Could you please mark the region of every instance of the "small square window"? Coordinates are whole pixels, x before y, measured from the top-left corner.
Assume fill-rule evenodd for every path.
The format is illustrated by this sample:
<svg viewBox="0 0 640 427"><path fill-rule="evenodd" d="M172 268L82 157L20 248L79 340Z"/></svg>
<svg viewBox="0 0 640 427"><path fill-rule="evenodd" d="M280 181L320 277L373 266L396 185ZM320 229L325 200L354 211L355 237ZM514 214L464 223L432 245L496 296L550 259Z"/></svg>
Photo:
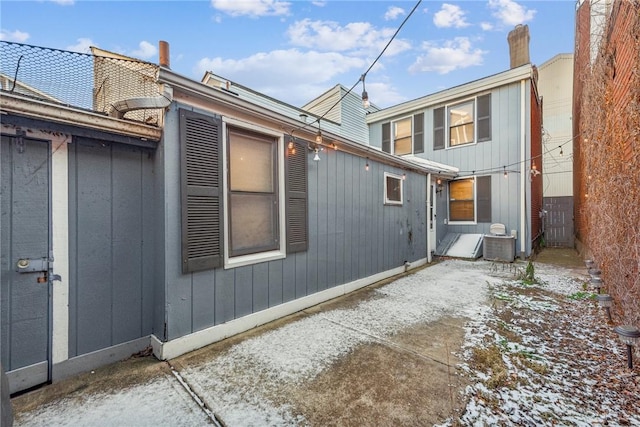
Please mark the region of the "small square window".
<svg viewBox="0 0 640 427"><path fill-rule="evenodd" d="M388 173L384 173L384 203L390 205L403 205L403 180L401 176L396 175Z"/></svg>

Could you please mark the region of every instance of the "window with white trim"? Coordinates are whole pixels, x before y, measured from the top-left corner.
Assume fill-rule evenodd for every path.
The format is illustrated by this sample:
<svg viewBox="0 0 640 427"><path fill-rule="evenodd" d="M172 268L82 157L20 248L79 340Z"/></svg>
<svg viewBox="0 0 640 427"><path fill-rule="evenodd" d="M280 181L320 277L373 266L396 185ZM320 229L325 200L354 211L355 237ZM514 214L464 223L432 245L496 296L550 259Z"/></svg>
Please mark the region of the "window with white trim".
<svg viewBox="0 0 640 427"><path fill-rule="evenodd" d="M491 112L491 93L451 104L446 106L440 107L433 110L433 150L456 147L473 144L477 142L484 142L492 139Z"/></svg>
<svg viewBox="0 0 640 427"><path fill-rule="evenodd" d="M406 155L424 153L424 113L419 113L412 116L405 117L394 121L382 124L382 150L388 153L398 155Z"/></svg>
<svg viewBox="0 0 640 427"><path fill-rule="evenodd" d="M384 203L387 205L403 205L403 181L402 177L397 175L385 172L384 175Z"/></svg>
<svg viewBox="0 0 640 427"><path fill-rule="evenodd" d="M449 182L449 222L454 223L458 222L465 223L491 222L491 176L480 176L455 180Z"/></svg>
<svg viewBox="0 0 640 427"><path fill-rule="evenodd" d="M222 116L202 114L185 109L180 109L181 212L182 224L182 272L187 273L221 267L234 267L283 257L288 253L306 251L308 247L308 196L306 141L294 140L289 136L256 126L242 126L227 122L227 131L224 137Z"/></svg>

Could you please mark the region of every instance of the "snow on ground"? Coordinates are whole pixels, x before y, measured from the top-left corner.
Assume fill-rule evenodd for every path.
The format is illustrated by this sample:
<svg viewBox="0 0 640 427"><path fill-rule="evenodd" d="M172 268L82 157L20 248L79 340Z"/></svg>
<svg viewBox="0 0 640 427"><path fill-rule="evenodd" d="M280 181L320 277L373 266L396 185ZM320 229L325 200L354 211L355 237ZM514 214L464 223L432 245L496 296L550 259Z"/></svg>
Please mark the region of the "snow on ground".
<svg viewBox="0 0 640 427"><path fill-rule="evenodd" d="M407 327L423 322L433 321L448 315L461 316L477 315L486 303L488 285L500 283L500 279L491 277L486 263L457 260L448 260L402 278L374 291L374 297L364 301L351 308L326 311L307 317L238 344L216 359L198 366L186 368L181 373L194 390L227 425L296 425L305 423L304 419L294 417L287 406L278 404L278 394L288 386L312 379L361 344L383 339Z"/></svg>
<svg viewBox="0 0 640 427"><path fill-rule="evenodd" d="M536 283L525 286L521 280L506 280L491 289L495 305L468 324L462 369L472 380L473 384L464 391L469 403L462 417L456 424L479 426L490 425L516 425L533 426L550 425L600 426L607 425L640 425L640 416L637 405L640 398L640 379L626 368L626 357L621 353L623 349L590 292L585 289L586 277L578 277L572 271L545 265L537 265Z"/></svg>
<svg viewBox="0 0 640 427"><path fill-rule="evenodd" d="M163 374L146 383L127 388L102 393L78 395L76 392L61 400L54 401L31 412L23 414L16 418L14 426L18 427L89 426L111 426L115 427L128 426L191 426L206 425L210 423L208 417L174 378Z"/></svg>

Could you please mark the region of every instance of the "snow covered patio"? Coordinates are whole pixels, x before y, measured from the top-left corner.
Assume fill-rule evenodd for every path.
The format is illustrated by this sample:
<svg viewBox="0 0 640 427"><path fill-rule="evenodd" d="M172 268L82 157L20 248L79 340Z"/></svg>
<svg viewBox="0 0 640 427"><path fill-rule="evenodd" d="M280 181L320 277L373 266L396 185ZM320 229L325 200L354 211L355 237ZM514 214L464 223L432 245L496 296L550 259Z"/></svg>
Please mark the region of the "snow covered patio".
<svg viewBox="0 0 640 427"><path fill-rule="evenodd" d="M14 398L15 426L58 425L223 425L230 426L299 425L597 425L640 424L637 405L640 387L637 367L633 372L626 369L624 350L602 312L584 288L587 270L535 262L535 283L525 280L526 262L511 264L450 259L324 304L165 363L144 355Z"/></svg>

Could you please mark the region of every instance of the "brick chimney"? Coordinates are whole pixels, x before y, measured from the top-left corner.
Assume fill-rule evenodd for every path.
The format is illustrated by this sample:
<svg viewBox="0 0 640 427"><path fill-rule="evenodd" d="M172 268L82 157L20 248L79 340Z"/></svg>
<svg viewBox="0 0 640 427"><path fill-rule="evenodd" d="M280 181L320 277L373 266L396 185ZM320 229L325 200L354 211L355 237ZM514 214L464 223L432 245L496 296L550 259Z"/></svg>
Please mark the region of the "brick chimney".
<svg viewBox="0 0 640 427"><path fill-rule="evenodd" d="M529 32L528 25L519 24L511 31L510 31L507 38L510 52L510 68L514 68L530 63L529 46L530 37Z"/></svg>

